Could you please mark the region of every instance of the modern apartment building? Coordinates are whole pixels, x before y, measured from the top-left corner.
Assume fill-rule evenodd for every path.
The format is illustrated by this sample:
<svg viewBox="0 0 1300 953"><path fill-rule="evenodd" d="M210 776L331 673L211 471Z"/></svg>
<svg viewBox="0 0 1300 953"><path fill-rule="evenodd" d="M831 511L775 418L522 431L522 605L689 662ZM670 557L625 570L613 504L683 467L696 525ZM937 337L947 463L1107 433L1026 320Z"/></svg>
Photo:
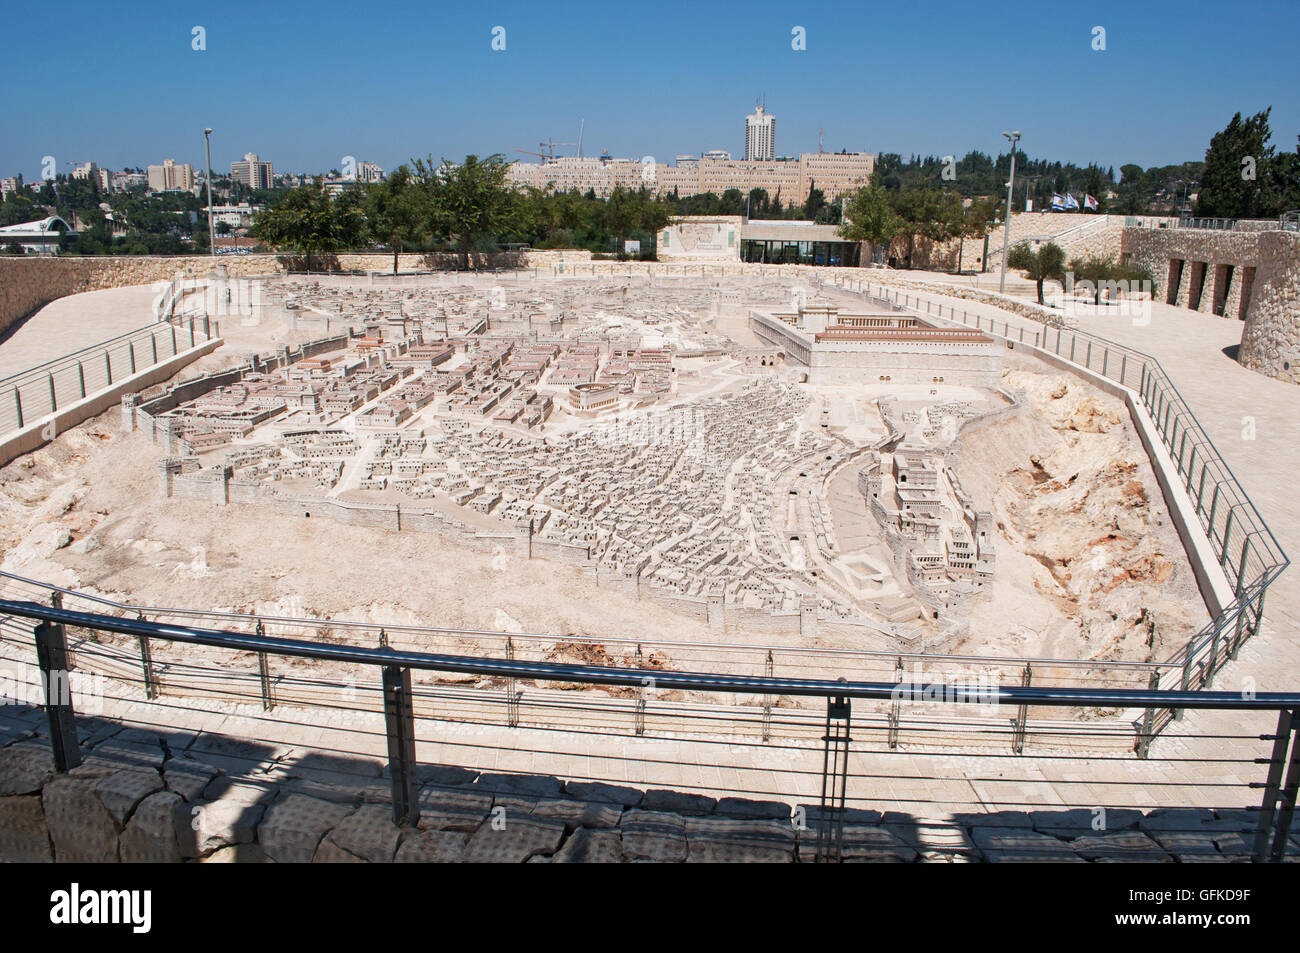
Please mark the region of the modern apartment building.
<svg viewBox="0 0 1300 953"><path fill-rule="evenodd" d="M254 153L245 154L243 161L231 162L231 178L254 189L269 189L273 187L273 164L269 162L261 162L258 155Z"/></svg>
<svg viewBox="0 0 1300 953"><path fill-rule="evenodd" d="M745 134L745 160L769 161L775 158L774 133L775 117L766 113L764 106L759 104L754 113L746 117Z"/></svg>
<svg viewBox="0 0 1300 953"><path fill-rule="evenodd" d="M644 185L658 194L676 193L682 196L710 192L720 195L731 188L746 193L755 188L765 189L771 197L786 202L803 202L814 185L832 202L866 184L873 170L875 155L867 153L805 154L796 159L736 160L724 152L707 152L699 158L679 156L675 165L642 162L634 159L560 157L540 164L519 162L511 164L508 178L517 185L561 192L575 190L584 193L591 191L603 199L617 186L636 189Z"/></svg>
<svg viewBox="0 0 1300 953"><path fill-rule="evenodd" d="M169 158L164 160L161 165L151 165L147 167L147 184L150 191L191 191L195 184L193 167L189 163L177 165L174 160Z"/></svg>

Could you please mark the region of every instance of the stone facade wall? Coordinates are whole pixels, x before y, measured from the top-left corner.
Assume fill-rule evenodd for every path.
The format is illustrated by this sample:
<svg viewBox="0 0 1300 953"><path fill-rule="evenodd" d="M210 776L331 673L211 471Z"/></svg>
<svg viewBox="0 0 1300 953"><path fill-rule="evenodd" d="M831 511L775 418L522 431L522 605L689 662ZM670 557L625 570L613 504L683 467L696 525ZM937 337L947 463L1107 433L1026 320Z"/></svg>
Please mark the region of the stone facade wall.
<svg viewBox="0 0 1300 953"><path fill-rule="evenodd" d="M65 296L89 291L170 281L180 273L189 278L205 278L214 272L214 259L209 256L106 257L20 257L0 256L0 333L47 303ZM516 255L478 256L475 263L478 267L516 267L553 269L557 265L591 261L591 253L584 250L529 251ZM298 264L288 257L264 254L239 256L226 255L215 260L234 278L280 273ZM342 253L330 264L339 269L392 273L392 254ZM455 256L444 255L400 254L398 268L404 272L455 267Z"/></svg>
<svg viewBox="0 0 1300 953"><path fill-rule="evenodd" d="M1271 231L1259 233L1256 272L1238 358L1243 365L1272 377L1300 384L1300 233Z"/></svg>
<svg viewBox="0 0 1300 953"><path fill-rule="evenodd" d="M1189 229L1159 229L1135 227L1123 229L1121 255L1126 261L1151 272L1158 290L1158 300L1199 311L1229 317L1244 317L1249 306L1249 282L1258 269L1260 239L1269 232L1236 232Z"/></svg>
<svg viewBox="0 0 1300 953"><path fill-rule="evenodd" d="M205 277L213 272L213 260L206 256L172 257L104 257L100 258L18 257L0 256L0 333L48 302L68 295L95 290L170 281L179 274L194 278ZM273 256L228 256L221 259L231 276L238 277L277 271Z"/></svg>
<svg viewBox="0 0 1300 953"><path fill-rule="evenodd" d="M1168 282L1162 298L1169 304L1245 321L1238 359L1244 366L1289 382L1300 383L1300 233L1275 230L1242 232L1184 229L1125 228L1122 254L1131 262L1146 268L1160 281Z"/></svg>

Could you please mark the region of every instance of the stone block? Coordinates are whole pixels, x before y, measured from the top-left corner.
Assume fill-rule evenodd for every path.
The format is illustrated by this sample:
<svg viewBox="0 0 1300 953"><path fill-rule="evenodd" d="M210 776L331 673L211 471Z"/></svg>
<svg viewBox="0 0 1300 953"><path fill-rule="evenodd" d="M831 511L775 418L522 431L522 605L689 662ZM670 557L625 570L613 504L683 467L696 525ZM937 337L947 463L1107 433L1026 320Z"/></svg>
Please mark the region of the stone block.
<svg viewBox="0 0 1300 953"><path fill-rule="evenodd" d="M1036 811L1029 814L1034 830L1060 837L1076 837L1106 832L1134 829L1144 816L1140 810L1115 808L1105 810L1104 815L1089 808L1076 808L1064 811ZM1104 828L1094 828L1094 823L1105 823Z"/></svg>
<svg viewBox="0 0 1300 953"><path fill-rule="evenodd" d="M368 863L365 859L361 858L342 848L327 835L320 843L312 859L312 863Z"/></svg>
<svg viewBox="0 0 1300 953"><path fill-rule="evenodd" d="M1156 862L1173 862L1173 857L1148 836L1136 830L1122 831L1086 835L1077 838L1070 843L1070 847L1081 857L1094 861L1116 861L1145 863Z"/></svg>
<svg viewBox="0 0 1300 953"><path fill-rule="evenodd" d="M422 784L433 784L443 786L452 786L473 783L478 776L478 772L460 767L447 765L420 765L418 772L418 778Z"/></svg>
<svg viewBox="0 0 1300 953"><path fill-rule="evenodd" d="M470 835L464 832L448 830L422 830L414 832L409 832L404 835L395 857L396 863L454 863L462 860Z"/></svg>
<svg viewBox="0 0 1300 953"><path fill-rule="evenodd" d="M534 856L553 854L560 844L566 829L563 821L531 816L508 818L501 829L495 829L491 819L484 821L468 843L463 859L467 862L484 863L524 863Z"/></svg>
<svg viewBox="0 0 1300 953"><path fill-rule="evenodd" d="M552 859L552 863L620 863L623 859L621 836L617 830L594 830L587 828L578 828L568 839Z"/></svg>
<svg viewBox="0 0 1300 953"><path fill-rule="evenodd" d="M510 774L480 774L474 785L495 793L540 797L560 797L563 793L563 785L556 777L544 775Z"/></svg>
<svg viewBox="0 0 1300 953"><path fill-rule="evenodd" d="M119 826L124 826L137 805L150 795L163 789L163 779L155 769L141 767L129 767L97 782L95 789L97 795Z"/></svg>
<svg viewBox="0 0 1300 953"><path fill-rule="evenodd" d="M278 862L311 862L323 836L340 823L351 811L347 806L297 794L290 794L271 805L260 827L259 841L268 855Z"/></svg>
<svg viewBox="0 0 1300 953"><path fill-rule="evenodd" d="M5 797L38 793L46 782L54 776L54 764L48 748L22 745L14 745L0 750L0 797Z"/></svg>
<svg viewBox="0 0 1300 953"><path fill-rule="evenodd" d="M40 794L0 797L0 862L15 863L53 863L50 839Z"/></svg>
<svg viewBox="0 0 1300 953"><path fill-rule="evenodd" d="M560 820L564 822L568 830L573 831L579 828L608 829L617 827L624 809L617 804L559 799L543 799L536 802L531 812L534 816L546 817Z"/></svg>
<svg viewBox="0 0 1300 953"><path fill-rule="evenodd" d="M393 860L402 831L393 821L391 804L369 804L361 807L338 824L329 836L336 845L356 856L373 863L387 863Z"/></svg>
<svg viewBox="0 0 1300 953"><path fill-rule="evenodd" d="M789 822L776 820L715 817L689 817L684 820L689 851L687 863L787 863L795 861L795 834Z"/></svg>
<svg viewBox="0 0 1300 953"><path fill-rule="evenodd" d="M217 767L201 762L173 758L164 764L163 776L166 787L188 801L195 801L201 798L205 789L219 771Z"/></svg>
<svg viewBox="0 0 1300 953"><path fill-rule="evenodd" d="M1030 830L1011 827L996 828L976 827L971 831L972 838L988 862L1031 862L1066 863L1083 861L1066 843L1055 837Z"/></svg>
<svg viewBox="0 0 1300 953"><path fill-rule="evenodd" d="M224 847L250 843L257 839L257 829L266 811L265 804L230 799L204 803L183 802L174 806L173 819L182 857L197 858Z"/></svg>
<svg viewBox="0 0 1300 953"><path fill-rule="evenodd" d="M173 819L177 805L182 803L180 796L170 791L157 791L144 798L134 810L120 838L120 857L123 862L176 863L182 860L178 839Z"/></svg>
<svg viewBox="0 0 1300 953"><path fill-rule="evenodd" d="M624 807L634 807L640 804L644 796L643 792L634 788L609 784L601 782L580 782L570 781L565 783L564 790L565 795L578 800L616 803Z"/></svg>
<svg viewBox="0 0 1300 953"><path fill-rule="evenodd" d="M491 793L470 788L466 789L445 788L431 786L421 789L418 798L420 813L419 827L423 830L453 830L471 833L476 831L492 809L493 797Z"/></svg>
<svg viewBox="0 0 1300 953"><path fill-rule="evenodd" d="M644 810L633 810L623 813L619 826L625 859L656 862L683 862L687 855L687 847L685 819L677 814Z"/></svg>
<svg viewBox="0 0 1300 953"><path fill-rule="evenodd" d="M712 813L717 803L716 799L708 796L661 789L646 790L642 806L648 811L667 812L684 815L703 815Z"/></svg>
<svg viewBox="0 0 1300 953"><path fill-rule="evenodd" d="M907 863L915 862L918 851L896 834L885 828L854 824L846 824L843 830L841 856L845 861ZM811 838L804 834L800 840L800 859L810 859L816 848L815 833Z"/></svg>
<svg viewBox="0 0 1300 953"><path fill-rule="evenodd" d="M714 812L719 815L738 818L752 818L790 820L792 812L790 805L784 802L753 800L735 797L724 797L717 801Z"/></svg>
<svg viewBox="0 0 1300 953"><path fill-rule="evenodd" d="M1228 862L1232 859L1224 856L1219 850L1211 833L1202 831L1166 830L1153 830L1149 835L1154 842L1181 862L1188 863L1205 863Z"/></svg>
<svg viewBox="0 0 1300 953"><path fill-rule="evenodd" d="M244 843L223 847L202 858L200 862L205 863L274 863L266 854L258 843Z"/></svg>
<svg viewBox="0 0 1300 953"><path fill-rule="evenodd" d="M119 828L112 815L95 794L97 778L76 778L65 775L54 778L45 785L42 794L45 817L57 862L100 863L117 861Z"/></svg>

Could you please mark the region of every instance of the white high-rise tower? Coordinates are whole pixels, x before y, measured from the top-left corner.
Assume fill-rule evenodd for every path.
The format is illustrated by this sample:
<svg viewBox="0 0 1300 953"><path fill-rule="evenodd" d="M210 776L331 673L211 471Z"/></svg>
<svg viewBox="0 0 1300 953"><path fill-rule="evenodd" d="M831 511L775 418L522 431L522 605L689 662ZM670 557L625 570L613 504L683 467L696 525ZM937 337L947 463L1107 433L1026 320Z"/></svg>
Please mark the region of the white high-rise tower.
<svg viewBox="0 0 1300 953"><path fill-rule="evenodd" d="M745 160L769 161L775 159L774 134L775 119L772 115L767 114L763 105L758 103L755 113L746 117Z"/></svg>

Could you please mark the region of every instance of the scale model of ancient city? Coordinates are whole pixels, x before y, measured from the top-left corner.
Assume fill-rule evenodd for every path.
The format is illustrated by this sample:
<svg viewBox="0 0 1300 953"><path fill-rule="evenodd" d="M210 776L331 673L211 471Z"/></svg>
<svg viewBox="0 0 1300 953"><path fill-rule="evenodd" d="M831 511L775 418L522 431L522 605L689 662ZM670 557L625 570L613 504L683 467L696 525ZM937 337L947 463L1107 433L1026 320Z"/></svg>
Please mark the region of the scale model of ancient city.
<svg viewBox="0 0 1300 953"><path fill-rule="evenodd" d="M1176 211L1172 172L1107 178L1100 166L1031 175L1022 201L1055 209L1019 212L1016 131L1007 157L971 152L955 181L934 161L844 151L775 158L770 115L762 104L746 120L746 160L715 152L667 163L535 153L542 163L475 157L303 179L248 154L205 202L186 163L111 174L89 162L41 187L0 179L0 216L41 206L50 214L0 231L0 861L1199 861L1296 859L1300 769L1299 590L1284 577L1300 529L1294 497L1300 345L1300 211L1200 219L1187 204L1259 197L1229 174ZM1236 168L1237 115L1196 168ZM1300 199L1300 155L1268 154L1268 173ZM1096 194L1053 191L1071 176L1097 179ZM147 238L170 253L126 253Z"/></svg>

